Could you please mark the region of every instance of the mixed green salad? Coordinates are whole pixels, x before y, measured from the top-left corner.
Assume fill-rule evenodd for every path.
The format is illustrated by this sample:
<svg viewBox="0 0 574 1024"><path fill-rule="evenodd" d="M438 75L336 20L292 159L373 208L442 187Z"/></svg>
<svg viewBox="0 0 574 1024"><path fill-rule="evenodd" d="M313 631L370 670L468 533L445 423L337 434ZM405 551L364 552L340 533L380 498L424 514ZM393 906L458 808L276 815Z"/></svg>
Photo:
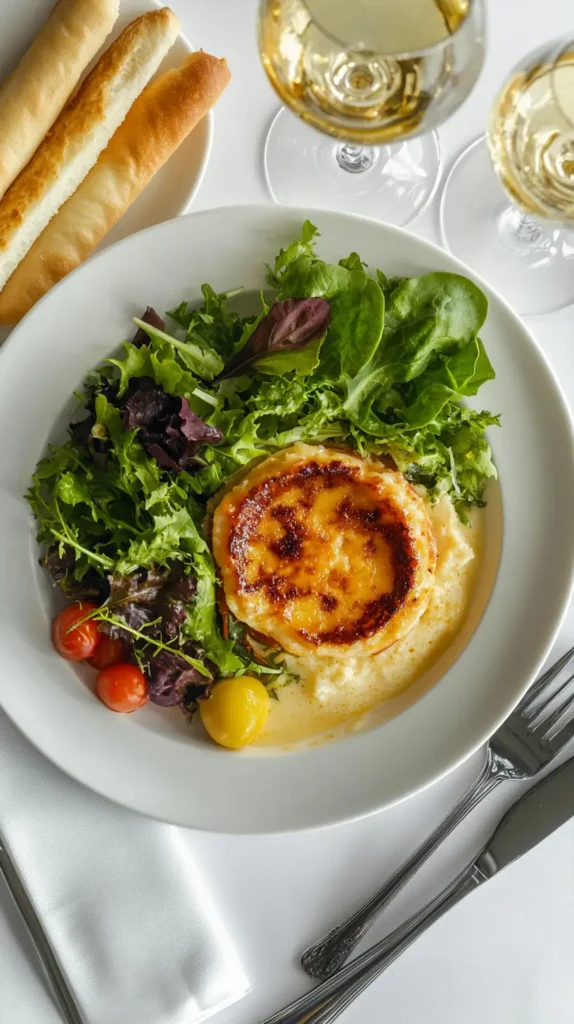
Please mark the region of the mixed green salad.
<svg viewBox="0 0 574 1024"><path fill-rule="evenodd" d="M485 482L496 474L484 428L498 424L497 415L471 410L461 403L495 375L479 335L487 313L487 299L477 286L462 276L437 271L417 278L389 278L382 270L371 271L355 252L335 264L325 263L315 252L316 227L306 221L300 237L282 250L268 270L270 291L259 297L257 313L245 318L231 311L234 292L219 294L204 284L202 305L192 307L185 301L167 314L167 323L149 306L119 358L112 358L90 373L80 396L81 418L75 418L64 445L53 445L37 467L28 498L38 523L44 564L69 599L93 602L99 629L123 643L124 657L145 672L150 699L162 705L177 704L191 714L218 678L256 672L272 689L283 669L276 652L255 653L249 635L221 604L215 566L204 528L208 502L232 475L254 459L299 441L348 446L363 455L389 455L410 481L425 485L432 501L449 494L463 523L471 506L481 505Z"/></svg>

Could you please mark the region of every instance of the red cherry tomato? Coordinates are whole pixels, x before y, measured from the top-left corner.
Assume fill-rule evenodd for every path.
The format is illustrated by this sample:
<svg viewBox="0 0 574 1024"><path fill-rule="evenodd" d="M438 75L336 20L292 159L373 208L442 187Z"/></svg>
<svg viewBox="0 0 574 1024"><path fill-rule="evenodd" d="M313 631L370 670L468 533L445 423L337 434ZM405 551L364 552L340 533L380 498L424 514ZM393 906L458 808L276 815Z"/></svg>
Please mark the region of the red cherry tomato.
<svg viewBox="0 0 574 1024"><path fill-rule="evenodd" d="M101 634L100 641L93 656L87 659L90 666L100 671L120 662L123 656L123 645L121 640L112 638L106 634Z"/></svg>
<svg viewBox="0 0 574 1024"><path fill-rule="evenodd" d="M52 629L52 638L54 646L60 655L68 660L75 661L80 661L92 656L101 639L96 622L92 620L82 621L93 611L98 608L95 604L88 602L80 602L68 606L56 617Z"/></svg>
<svg viewBox="0 0 574 1024"><path fill-rule="evenodd" d="M127 663L119 663L100 671L96 679L96 692L98 696L106 706L115 712L126 713L132 712L147 702L148 698L146 681L144 675L137 666Z"/></svg>

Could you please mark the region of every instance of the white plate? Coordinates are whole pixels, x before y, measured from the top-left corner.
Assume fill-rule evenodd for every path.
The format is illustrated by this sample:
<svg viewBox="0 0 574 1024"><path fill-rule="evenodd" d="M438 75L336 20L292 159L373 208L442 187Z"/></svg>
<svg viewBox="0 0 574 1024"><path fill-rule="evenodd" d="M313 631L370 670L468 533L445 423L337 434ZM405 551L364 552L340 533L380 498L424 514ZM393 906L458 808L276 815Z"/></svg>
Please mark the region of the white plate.
<svg viewBox="0 0 574 1024"><path fill-rule="evenodd" d="M212 143L213 119L210 113L196 127L100 244L103 248L140 230L174 217L188 209L201 183L207 164ZM53 0L2 0L2 32L0 36L0 82L9 74L47 19L53 6ZM165 5L152 0L120 0L120 13L114 29L104 44L101 53L130 21L144 13ZM185 37L180 34L158 70L158 74L180 64L193 49Z"/></svg>
<svg viewBox="0 0 574 1024"><path fill-rule="evenodd" d="M265 284L263 264L298 233L306 216L320 227L319 253L333 261L355 249L367 262L392 274L418 274L436 269L466 271L450 255L404 231L343 214L266 206L211 210L159 225L100 253L49 293L15 330L0 356L0 702L12 719L38 748L68 773L109 798L158 818L194 828L232 832L270 832L324 825L365 815L401 800L442 776L474 751L500 723L528 686L550 649L571 591L574 559L574 450L570 417L561 392L540 350L521 321L485 282L480 285L490 297L490 312L483 336L498 377L478 395L479 404L502 413L503 426L494 437L504 510L504 534L500 565L491 599L476 631L463 653L437 684L401 714L373 730L310 749L268 755L227 752L202 739L200 729L190 731L179 711L165 717L150 706L131 716L110 714L51 648L49 632L50 609L37 558L32 526L22 495L39 456L84 374L131 332L130 318L149 303L163 311L185 298L196 299L205 280L221 291L242 284L256 290Z"/></svg>

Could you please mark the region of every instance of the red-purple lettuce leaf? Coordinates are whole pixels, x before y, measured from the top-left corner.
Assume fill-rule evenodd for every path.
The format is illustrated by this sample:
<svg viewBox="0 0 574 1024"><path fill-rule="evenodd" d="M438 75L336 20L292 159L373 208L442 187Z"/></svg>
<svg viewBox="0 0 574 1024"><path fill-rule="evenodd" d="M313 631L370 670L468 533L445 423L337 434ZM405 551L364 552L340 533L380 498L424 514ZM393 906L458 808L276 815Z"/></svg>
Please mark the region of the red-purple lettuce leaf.
<svg viewBox="0 0 574 1024"><path fill-rule="evenodd" d="M319 344L312 354L312 359L305 358L305 352L310 350L312 344L323 340L329 321L329 303L321 297L291 298L275 302L257 326L244 347L228 364L218 379L240 376L251 367L270 373L285 373L294 370L301 373L312 372L318 361ZM292 357L278 359L279 355Z"/></svg>
<svg viewBox="0 0 574 1024"><path fill-rule="evenodd" d="M77 601L93 601L98 604L102 603L108 597L108 583L106 578L91 567L84 573L81 580L77 580L74 575L76 565L75 552L70 546L51 547L40 560L40 564L51 573L53 580L70 600Z"/></svg>
<svg viewBox="0 0 574 1024"><path fill-rule="evenodd" d="M191 666L175 652L163 650L154 655L145 666L148 685L148 694L151 702L164 707L180 705L191 715L197 708L197 701L208 697L213 686L213 679L203 676L198 670ZM191 643L183 648L184 652L196 658L202 654Z"/></svg>
<svg viewBox="0 0 574 1024"><path fill-rule="evenodd" d="M132 380L120 404L124 430L139 429L138 438L146 451L163 468L178 472L196 464L197 450L204 444L218 444L223 438L223 432L218 428L206 423L192 411L186 399L168 394L149 377L140 377Z"/></svg>
<svg viewBox="0 0 574 1024"><path fill-rule="evenodd" d="M191 605L195 598L197 587L196 576L187 572L181 563L176 563L169 569L156 567L129 575L114 574L109 577L109 594L108 605L116 618L123 619L130 628L141 630L144 626L146 635L167 641L175 640L187 617L187 606ZM107 630L112 635L126 639L128 635L119 625L107 624Z"/></svg>

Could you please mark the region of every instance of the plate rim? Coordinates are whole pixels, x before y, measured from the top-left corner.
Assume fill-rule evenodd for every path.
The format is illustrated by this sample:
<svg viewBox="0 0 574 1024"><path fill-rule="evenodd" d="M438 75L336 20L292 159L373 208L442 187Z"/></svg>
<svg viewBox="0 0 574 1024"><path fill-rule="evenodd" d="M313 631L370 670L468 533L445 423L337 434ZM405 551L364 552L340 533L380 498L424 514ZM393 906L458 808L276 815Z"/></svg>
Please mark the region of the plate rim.
<svg viewBox="0 0 574 1024"><path fill-rule="evenodd" d="M57 289L68 286L67 282L83 272L92 261L102 259L118 247L131 244L134 237L141 238L147 233L157 231L172 223L214 216L232 216L236 210L242 214L269 215L271 210L281 214L319 219L333 216L351 223L362 222L396 236L407 237L425 256L439 255L442 261L446 260L461 273L470 277L486 290L512 319L519 331L526 335L544 366L559 404L561 417L565 427L564 442L569 441L573 482L574 478L574 418L557 376L545 352L530 329L495 288L438 245L401 228L363 216L334 211L301 207L278 207L273 204L236 204L226 207L215 207L192 212L149 227L116 242L108 248L94 254L39 301L13 331L0 352L0 374L5 360L5 352L11 351L29 317L33 316ZM287 827L277 827L271 824L262 829L247 828L241 834L284 834L311 829L320 829L365 818L397 804L425 790L449 774L471 757L506 718L531 683L550 652L565 616L574 588L574 558L569 562L569 572L561 582L559 597L560 612L546 632L546 641L521 690L498 716L486 733L484 729L461 756L446 755L443 766L436 769L427 779L390 799L386 799L370 808L331 815L330 819L312 823L292 824ZM93 780L88 781L65 764L44 744L29 739L44 755L66 773L113 802L164 822L161 812L151 808L144 798L130 802L116 797L105 787L99 788ZM167 819L184 827L213 833L239 834L233 829L190 824L189 820L172 815ZM13 723L28 738L25 728L5 709L0 695L0 703Z"/></svg>

